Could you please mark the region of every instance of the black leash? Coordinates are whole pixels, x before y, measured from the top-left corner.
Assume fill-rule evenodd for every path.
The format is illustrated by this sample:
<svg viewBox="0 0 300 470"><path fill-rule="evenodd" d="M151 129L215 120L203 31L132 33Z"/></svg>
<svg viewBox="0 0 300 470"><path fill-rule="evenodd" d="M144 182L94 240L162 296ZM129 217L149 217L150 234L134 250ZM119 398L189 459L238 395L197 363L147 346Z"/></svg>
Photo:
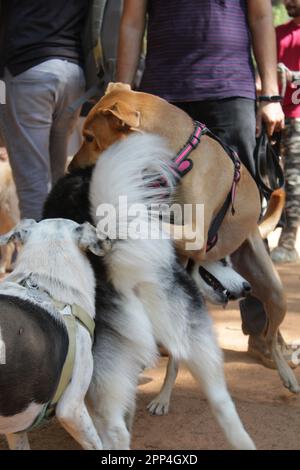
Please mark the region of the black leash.
<svg viewBox="0 0 300 470"><path fill-rule="evenodd" d="M275 133L272 137L272 142L269 138L267 134L265 125L263 125L262 132L258 138L254 154L256 169L256 173L255 180L261 192L266 199L269 200L272 192L283 187L284 185L284 175L282 167L280 163L280 153L281 133Z"/></svg>

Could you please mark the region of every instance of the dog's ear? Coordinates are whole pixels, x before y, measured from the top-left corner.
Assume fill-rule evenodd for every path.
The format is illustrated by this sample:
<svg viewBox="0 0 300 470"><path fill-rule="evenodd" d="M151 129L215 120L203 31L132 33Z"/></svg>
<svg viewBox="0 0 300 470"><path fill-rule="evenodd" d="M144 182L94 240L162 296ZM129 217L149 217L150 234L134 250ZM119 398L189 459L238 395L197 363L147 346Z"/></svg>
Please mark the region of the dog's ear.
<svg viewBox="0 0 300 470"><path fill-rule="evenodd" d="M0 245L5 245L9 243L14 241L17 242L25 243L27 241L28 237L30 234L33 227L37 222L35 220L31 219L23 219L9 232L1 236L0 237Z"/></svg>
<svg viewBox="0 0 300 470"><path fill-rule="evenodd" d="M111 247L111 242L108 240L100 240L97 234L96 228L89 223L86 222L76 227L75 231L77 242L80 248L85 251L89 251L98 256L104 256Z"/></svg>
<svg viewBox="0 0 300 470"><path fill-rule="evenodd" d="M106 116L113 116L117 119L118 127L123 128L129 128L135 130L139 128L141 119L140 112L135 109L130 105L122 101L117 101L110 107L99 110L99 113Z"/></svg>
<svg viewBox="0 0 300 470"><path fill-rule="evenodd" d="M105 96L106 95L111 92L115 90L131 90L131 86L128 84L127 84L120 82L110 82L107 87L105 92Z"/></svg>

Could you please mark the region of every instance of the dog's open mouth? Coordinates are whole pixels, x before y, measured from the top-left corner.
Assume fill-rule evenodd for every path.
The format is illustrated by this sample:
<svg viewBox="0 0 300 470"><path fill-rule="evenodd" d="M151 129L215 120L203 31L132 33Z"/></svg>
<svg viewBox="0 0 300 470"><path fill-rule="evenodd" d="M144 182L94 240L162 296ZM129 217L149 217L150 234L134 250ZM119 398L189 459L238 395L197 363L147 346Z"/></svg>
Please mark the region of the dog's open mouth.
<svg viewBox="0 0 300 470"><path fill-rule="evenodd" d="M211 287L219 295L224 303L225 304L230 300L234 300L235 298L236 297L232 296L231 292L223 286L219 280L203 267L199 265L199 274L207 285Z"/></svg>

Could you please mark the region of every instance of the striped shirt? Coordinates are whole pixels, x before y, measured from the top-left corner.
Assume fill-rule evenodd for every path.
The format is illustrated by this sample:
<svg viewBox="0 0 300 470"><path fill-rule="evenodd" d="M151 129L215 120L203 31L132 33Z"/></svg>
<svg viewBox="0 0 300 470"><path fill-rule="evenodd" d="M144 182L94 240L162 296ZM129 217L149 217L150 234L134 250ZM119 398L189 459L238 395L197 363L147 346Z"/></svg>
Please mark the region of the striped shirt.
<svg viewBox="0 0 300 470"><path fill-rule="evenodd" d="M158 95L170 101L195 101L211 99L220 99L232 97L243 97L255 99L255 87L254 72L251 55L251 41L247 18L247 0L148 0L148 22L146 66L140 89L143 91Z"/></svg>

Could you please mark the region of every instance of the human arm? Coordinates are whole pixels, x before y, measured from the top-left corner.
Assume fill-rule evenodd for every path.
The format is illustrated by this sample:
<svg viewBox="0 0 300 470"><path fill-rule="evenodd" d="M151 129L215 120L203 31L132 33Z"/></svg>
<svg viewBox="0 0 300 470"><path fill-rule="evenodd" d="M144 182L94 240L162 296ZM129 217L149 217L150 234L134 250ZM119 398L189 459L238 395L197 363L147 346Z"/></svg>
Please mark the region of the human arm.
<svg viewBox="0 0 300 470"><path fill-rule="evenodd" d="M120 30L118 50L117 61L117 68L116 81L127 83L133 85L140 58L142 47L142 43L145 29L147 6L147 0L125 0L123 12L120 25Z"/></svg>
<svg viewBox="0 0 300 470"><path fill-rule="evenodd" d="M261 94L269 96L279 95L277 76L277 55L275 30L273 25L272 8L270 0L250 0L247 2L249 26L252 38L252 42L255 59L257 63L259 73L261 80ZM267 126L267 131L270 136L276 131L281 130L284 126L284 115L280 103L272 103L264 102L259 105L257 116L257 134L260 133L262 120Z"/></svg>

